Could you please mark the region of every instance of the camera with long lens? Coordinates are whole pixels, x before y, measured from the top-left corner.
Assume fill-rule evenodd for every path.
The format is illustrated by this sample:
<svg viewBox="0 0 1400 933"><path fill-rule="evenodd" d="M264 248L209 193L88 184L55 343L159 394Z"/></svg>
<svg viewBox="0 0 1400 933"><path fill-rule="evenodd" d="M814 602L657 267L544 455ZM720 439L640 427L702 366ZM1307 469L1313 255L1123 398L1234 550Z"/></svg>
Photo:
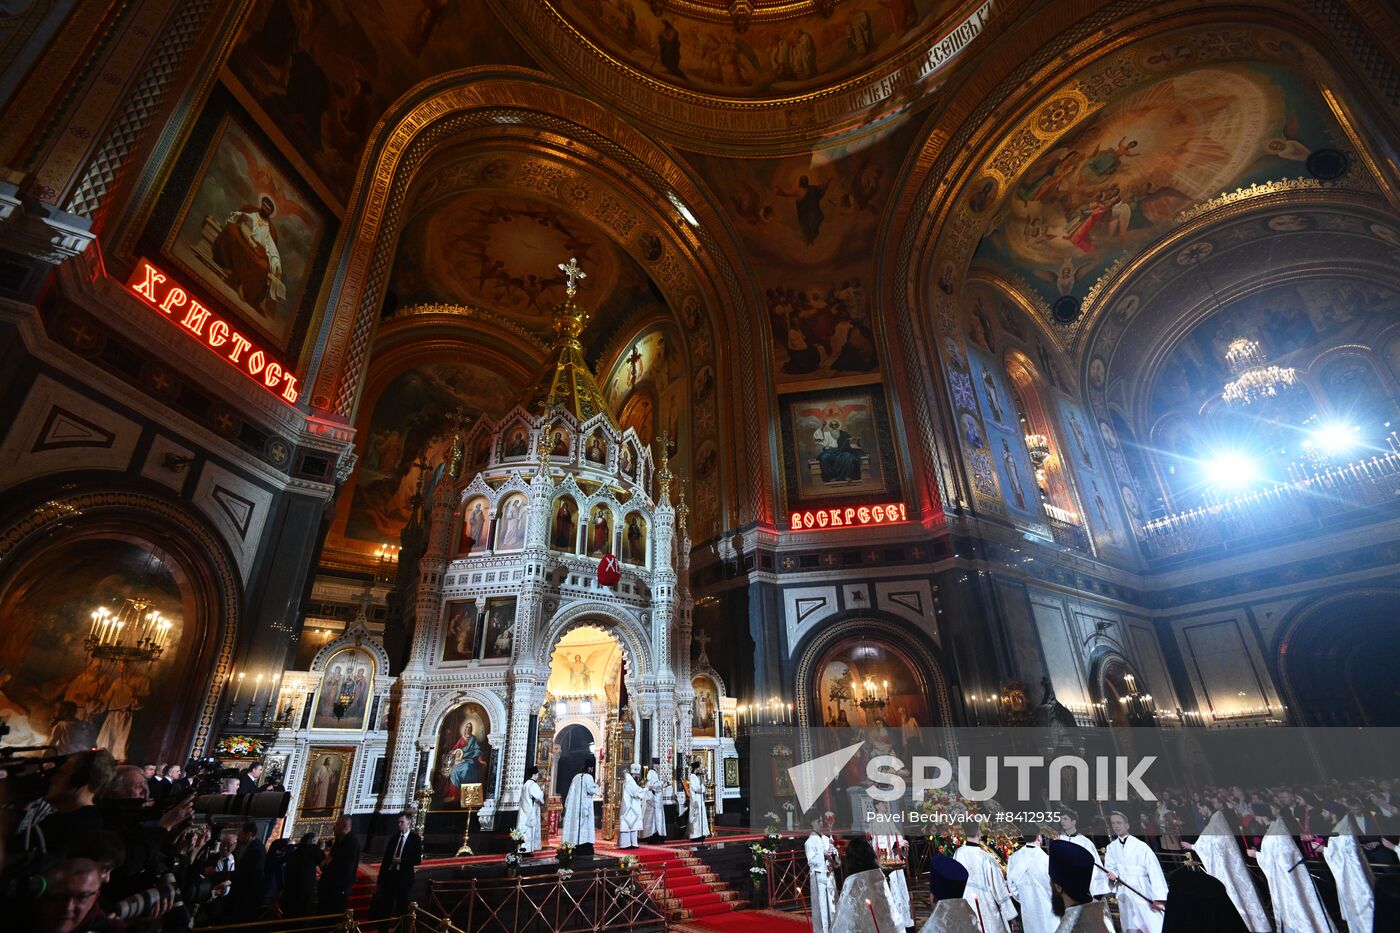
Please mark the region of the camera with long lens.
<svg viewBox="0 0 1400 933"><path fill-rule="evenodd" d="M188 905L191 913L198 906L226 893L230 885L228 881L215 883L208 879L195 877L182 887L173 874L167 872L151 887L136 893L116 903L111 909L110 914L125 923L130 923L151 913L161 900L170 900L172 910Z"/></svg>

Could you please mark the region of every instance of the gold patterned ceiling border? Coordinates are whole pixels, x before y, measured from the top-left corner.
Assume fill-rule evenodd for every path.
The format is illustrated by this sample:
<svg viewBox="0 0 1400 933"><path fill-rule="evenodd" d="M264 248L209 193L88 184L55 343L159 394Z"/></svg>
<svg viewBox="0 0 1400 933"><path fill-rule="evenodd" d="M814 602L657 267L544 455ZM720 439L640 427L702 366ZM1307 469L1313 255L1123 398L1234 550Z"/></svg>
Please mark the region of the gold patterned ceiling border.
<svg viewBox="0 0 1400 933"><path fill-rule="evenodd" d="M521 342L538 351L542 359L549 351L550 346L536 335L519 325L491 312L465 304L435 303L422 303L399 308L391 316L391 320L399 320L413 317L430 316L453 316L476 319L488 324L493 328L509 332Z"/></svg>
<svg viewBox="0 0 1400 933"><path fill-rule="evenodd" d="M583 33L547 0L493 0L500 17L518 41L539 58L553 63L601 97L692 150L719 154L758 146L769 156L806 149L817 138L830 142L834 132L862 134L881 124L883 118L921 100L939 84L975 41L985 34L989 21L1013 19L1032 0L969 0L900 51L855 76L812 91L780 97L753 99L707 94L670 84L618 59Z"/></svg>
<svg viewBox="0 0 1400 933"><path fill-rule="evenodd" d="M980 159L972 142L948 156L963 159L960 172L928 173L929 191L921 193L916 202L934 207L905 231L896 263L912 263L914 237L937 242L936 250L921 253L935 261L917 260L924 268L922 274L897 277L910 283L924 295L934 295L934 318L945 329L951 317L942 307L948 302L929 284L919 290L917 283L930 283L940 275L955 284L967 269L993 207L977 214L968 207L967 190L982 177L994 180L998 199L1008 197L1008 187L1039 154L1105 106L1113 96L1183 68L1241 61L1276 62L1297 70L1331 73L1331 68L1317 51L1276 26L1200 21L1201 11L1192 9L1167 14L1157 21L1164 30L1149 37L1117 37L1101 54L1092 54L1098 34L1087 36L1083 52L1093 60L1053 91L1035 93L1036 80L1024 80L1006 90L1009 95L1019 87L1027 89L1018 119ZM1063 350L1069 350L1074 334L1060 327L1052 332L1052 340ZM1069 50L1053 62L1037 68L1044 75L1052 75ZM916 293L900 297L926 305ZM1089 314L1083 314L1075 332L1088 323Z"/></svg>

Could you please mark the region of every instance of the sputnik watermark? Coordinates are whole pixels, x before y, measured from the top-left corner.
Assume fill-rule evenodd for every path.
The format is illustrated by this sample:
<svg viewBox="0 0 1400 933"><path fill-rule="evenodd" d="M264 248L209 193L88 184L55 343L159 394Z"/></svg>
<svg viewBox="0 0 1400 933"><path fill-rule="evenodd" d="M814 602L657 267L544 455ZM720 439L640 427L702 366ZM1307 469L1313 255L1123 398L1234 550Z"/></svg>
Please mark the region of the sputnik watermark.
<svg viewBox="0 0 1400 933"><path fill-rule="evenodd" d="M864 763L865 793L873 800L891 803L905 798L911 792L916 801L939 791L955 792L965 800L981 802L995 799L1003 791L1002 775L1013 772L1015 800L1080 801L1120 801L1132 798L1150 802L1159 799L1144 780L1157 756L1090 756L1062 755L1053 757L1021 755L944 758L940 756L914 756L907 762L895 755L875 755ZM831 787L848 763L866 743L862 741L787 769L799 803L805 811Z"/></svg>

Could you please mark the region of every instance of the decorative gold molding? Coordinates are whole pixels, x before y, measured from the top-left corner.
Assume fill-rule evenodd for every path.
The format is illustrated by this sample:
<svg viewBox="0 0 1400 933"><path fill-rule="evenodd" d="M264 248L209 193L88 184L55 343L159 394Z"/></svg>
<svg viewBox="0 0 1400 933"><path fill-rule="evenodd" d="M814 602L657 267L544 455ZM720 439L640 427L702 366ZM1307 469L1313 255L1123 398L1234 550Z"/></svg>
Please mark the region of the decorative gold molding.
<svg viewBox="0 0 1400 933"><path fill-rule="evenodd" d="M1313 179L1298 177L1252 184L1246 188L1237 188L1232 192L1226 192L1193 206L1184 209L1175 216L1172 224L1177 227L1222 207L1269 195L1303 190L1341 187L1335 184L1325 184ZM1086 297L1086 305L1091 300Z"/></svg>
<svg viewBox="0 0 1400 933"><path fill-rule="evenodd" d="M411 317L445 315L476 319L508 332L538 351L542 356L549 351L550 345L527 329L494 313L466 304L434 303L422 303L399 308L391 315L390 320L399 320Z"/></svg>

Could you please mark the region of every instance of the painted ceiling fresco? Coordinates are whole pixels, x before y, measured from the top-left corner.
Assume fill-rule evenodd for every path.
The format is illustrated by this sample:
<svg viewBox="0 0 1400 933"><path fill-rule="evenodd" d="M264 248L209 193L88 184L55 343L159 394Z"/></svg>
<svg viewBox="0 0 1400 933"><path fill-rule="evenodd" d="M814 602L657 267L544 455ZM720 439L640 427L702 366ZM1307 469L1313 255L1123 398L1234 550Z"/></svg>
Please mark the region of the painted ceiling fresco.
<svg viewBox="0 0 1400 933"><path fill-rule="evenodd" d="M587 273L579 297L595 318L584 338L587 346L643 304L655 304L657 296L645 271L592 222L576 212L543 199L521 194L477 190L460 192L434 201L410 218L402 234L390 286L399 307L424 303L461 303L490 311L546 340L552 339L552 311L565 298L565 280L556 267L562 258L575 257Z"/></svg>
<svg viewBox="0 0 1400 933"><path fill-rule="evenodd" d="M876 313L871 304L875 249L881 217L889 202L893 182L915 129L907 124L877 139L778 160L732 159L694 155L691 159L731 218L762 286L772 335L773 376L779 385L868 378L881 367L876 350Z"/></svg>
<svg viewBox="0 0 1400 933"><path fill-rule="evenodd" d="M948 0L845 0L824 16L807 5L757 0L751 22L740 32L728 14L730 3L705 0L685 6L641 2L637 0L558 0L552 5L574 27L614 58L669 84L696 91L732 97L780 97L826 87L871 68L922 39L962 5Z"/></svg>
<svg viewBox="0 0 1400 933"><path fill-rule="evenodd" d="M229 69L265 109L270 122L310 163L333 194L343 202L348 197L362 152L373 126L396 98L423 79L449 71L487 64L530 65L530 60L484 3L461 0L409 4L391 0L258 0L229 58Z"/></svg>
<svg viewBox="0 0 1400 933"><path fill-rule="evenodd" d="M1099 275L1119 258L1163 233L1182 210L1234 188L1262 181L1304 175L1304 161L1314 149L1335 145L1338 132L1313 83L1290 71L1268 66L1224 65L1188 71L1152 82L1120 96L1059 140L1025 169L1002 199L973 261L1023 281L1049 303L1066 294L1082 298Z"/></svg>
<svg viewBox="0 0 1400 933"><path fill-rule="evenodd" d="M365 410L372 412L360 435L365 438L348 507L343 536L366 542L396 542L410 511L410 500L421 472L414 465L424 453L433 464L443 462L449 450L448 417L460 407L469 415L499 417L516 402L522 389L492 369L475 363L446 360L415 365L392 379L375 398L366 400Z"/></svg>

